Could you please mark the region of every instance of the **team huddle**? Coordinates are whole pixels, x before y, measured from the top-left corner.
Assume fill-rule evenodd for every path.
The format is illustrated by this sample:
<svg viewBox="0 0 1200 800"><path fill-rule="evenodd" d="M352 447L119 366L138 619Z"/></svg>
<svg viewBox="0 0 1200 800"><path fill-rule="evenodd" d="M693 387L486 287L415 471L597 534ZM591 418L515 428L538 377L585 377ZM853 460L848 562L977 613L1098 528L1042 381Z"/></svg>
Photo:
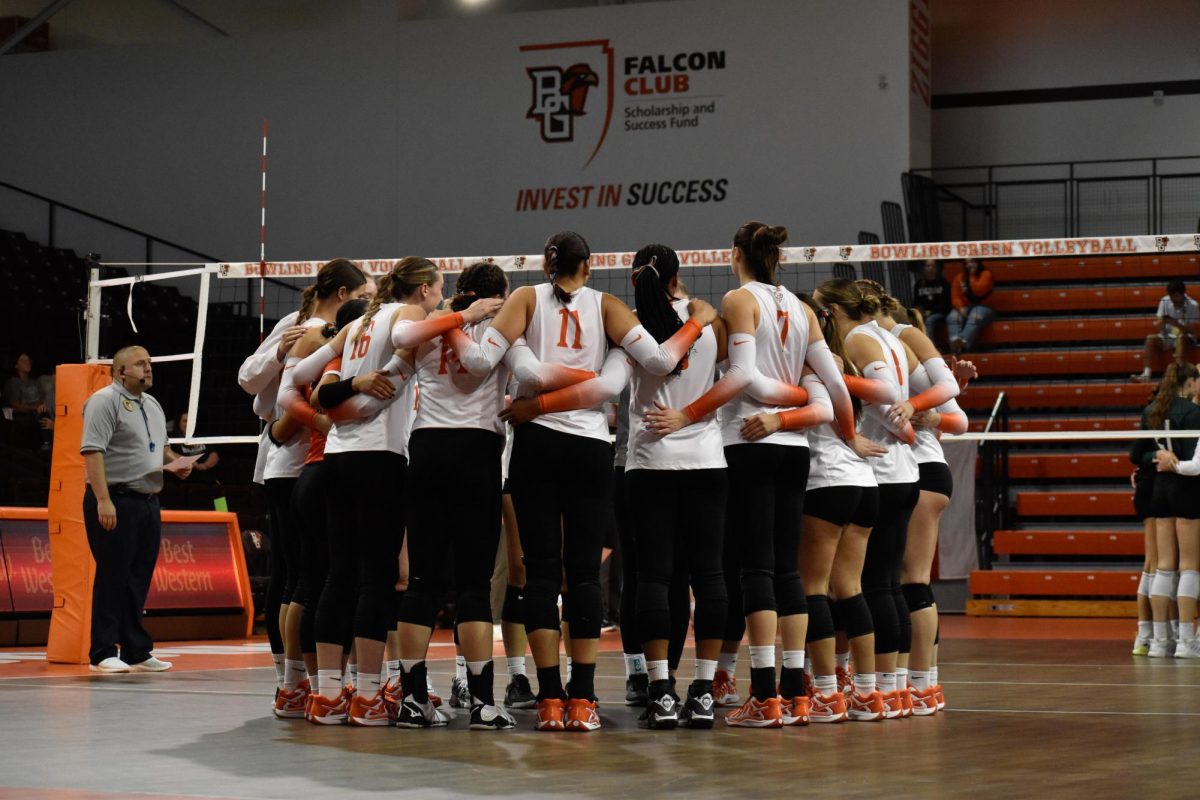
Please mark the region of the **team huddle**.
<svg viewBox="0 0 1200 800"><path fill-rule="evenodd" d="M930 581L939 521L953 488L938 435L966 431L967 421L954 399L975 371L970 362L946 361L910 314L874 282L834 279L799 297L775 281L786 229L749 221L735 232L730 260L740 287L725 295L720 310L684 294L676 252L662 245L645 246L633 259L636 313L616 297L588 288L590 249L578 233L556 233L544 246L546 282L511 292L502 269L485 261L465 268L447 301L441 273L426 258L404 258L376 286L350 261L324 264L301 304L243 365L238 379L267 425L258 463L270 503L274 565L266 617L277 676L275 715L318 723L424 728L449 723L424 663L448 579L455 589L458 667L448 704L469 710L472 730L514 728L509 708L535 708L537 730L597 731L596 660L602 614L600 567L606 533L616 513L625 573L621 632L626 668L626 704L643 706L642 726L711 728L722 705L727 726L772 727L930 715L945 706L936 666L938 623ZM491 586L498 550L509 566L502 613L508 680L502 701L493 687ZM695 640L695 669L685 688L675 680L690 620ZM743 701L734 675L742 638L749 638L750 685ZM604 406L621 396L615 457ZM525 670L527 648L536 666L536 696ZM558 660L565 645L568 669L564 684ZM776 637L782 637L782 669L776 670Z"/></svg>

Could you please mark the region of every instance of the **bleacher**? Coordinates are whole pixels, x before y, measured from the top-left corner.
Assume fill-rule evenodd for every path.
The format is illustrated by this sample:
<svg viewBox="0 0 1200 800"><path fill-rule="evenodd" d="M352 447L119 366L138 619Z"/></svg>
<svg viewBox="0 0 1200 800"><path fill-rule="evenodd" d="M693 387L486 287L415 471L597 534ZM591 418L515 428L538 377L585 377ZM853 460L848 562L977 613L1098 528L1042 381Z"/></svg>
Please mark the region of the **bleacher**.
<svg viewBox="0 0 1200 800"><path fill-rule="evenodd" d="M1136 430L1141 412L1157 383L1131 383L1130 375L1141 371L1144 337L1155 332L1154 313L1168 279L1200 277L1200 257L1185 255L1076 258L987 262L997 285L990 302L999 316L967 356L978 364L981 377L958 402L972 412L974 430L981 430L1000 392L1004 393L1009 413L1007 430L1015 432ZM1011 524L990 537L991 567L970 575L968 613L978 615L1043 616L1133 616L1143 551L1143 529L1133 516L1129 442L1073 442L1011 443L1007 457ZM1158 378L1171 356L1162 354L1153 366ZM948 280L962 268L954 263L946 269Z"/></svg>

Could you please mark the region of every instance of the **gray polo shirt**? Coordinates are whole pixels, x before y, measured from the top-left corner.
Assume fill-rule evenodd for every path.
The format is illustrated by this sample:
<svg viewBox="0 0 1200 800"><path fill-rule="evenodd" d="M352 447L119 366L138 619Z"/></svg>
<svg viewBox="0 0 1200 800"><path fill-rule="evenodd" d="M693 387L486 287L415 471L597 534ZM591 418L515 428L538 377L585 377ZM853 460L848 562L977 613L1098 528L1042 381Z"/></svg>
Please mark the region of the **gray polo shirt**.
<svg viewBox="0 0 1200 800"><path fill-rule="evenodd" d="M117 382L92 394L84 406L84 422L80 453L103 452L106 477L109 485L121 484L134 491L150 494L159 493L164 485L162 469L167 440L165 415L158 401L147 393L135 397Z"/></svg>

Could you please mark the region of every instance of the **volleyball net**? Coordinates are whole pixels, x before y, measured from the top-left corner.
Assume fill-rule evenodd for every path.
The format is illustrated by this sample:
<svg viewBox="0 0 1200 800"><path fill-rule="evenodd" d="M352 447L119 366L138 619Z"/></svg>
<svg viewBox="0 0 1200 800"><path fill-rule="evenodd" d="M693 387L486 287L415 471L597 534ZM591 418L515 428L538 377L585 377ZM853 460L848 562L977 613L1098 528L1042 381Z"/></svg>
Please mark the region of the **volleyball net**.
<svg viewBox="0 0 1200 800"><path fill-rule="evenodd" d="M1138 419L1166 365L1177 356L1196 361L1197 312L1182 320L1184 329L1164 328L1156 313L1171 281L1200 277L1200 233L1176 235L785 247L777 280L795 293L808 292L832 277L869 278L882 284L907 308L923 304L916 284L930 259L938 262L948 283L956 282L965 262L974 258L987 268L995 285L983 304L995 315L962 354L977 365L980 375L958 400L973 419L972 432L960 438L1049 442L1110 441L1138 438ZM132 340L148 345L156 365L155 396L169 395L168 417L188 411L187 427L173 432L178 439L235 445L257 441L258 422L237 382L237 366L258 346L260 325L267 330L299 304L299 290L313 281L324 260L303 261L206 263L100 263L89 285L87 351L88 361L101 361ZM689 295L719 305L723 294L737 286L727 249L679 249L680 275ZM447 274L448 295L458 272L478 260L496 263L508 273L512 288L546 281L541 254L432 257ZM593 253L589 285L633 305L632 251ZM356 259L362 270L377 277L391 271L399 258ZM951 347L946 320L934 318L934 339L945 352ZM1143 371L1147 337L1152 337L1150 381L1130 380ZM1004 414L993 414L1001 397Z"/></svg>

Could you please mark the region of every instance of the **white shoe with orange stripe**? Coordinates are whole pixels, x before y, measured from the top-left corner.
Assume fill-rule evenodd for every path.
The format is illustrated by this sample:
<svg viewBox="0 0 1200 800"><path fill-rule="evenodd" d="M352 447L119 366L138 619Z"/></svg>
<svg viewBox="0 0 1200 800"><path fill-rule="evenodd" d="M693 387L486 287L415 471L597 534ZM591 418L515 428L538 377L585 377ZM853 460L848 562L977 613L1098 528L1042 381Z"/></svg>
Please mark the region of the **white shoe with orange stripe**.
<svg viewBox="0 0 1200 800"><path fill-rule="evenodd" d="M758 728L783 728L783 714L780 697L769 697L763 701L759 701L751 695L740 708L724 717L728 726Z"/></svg>

